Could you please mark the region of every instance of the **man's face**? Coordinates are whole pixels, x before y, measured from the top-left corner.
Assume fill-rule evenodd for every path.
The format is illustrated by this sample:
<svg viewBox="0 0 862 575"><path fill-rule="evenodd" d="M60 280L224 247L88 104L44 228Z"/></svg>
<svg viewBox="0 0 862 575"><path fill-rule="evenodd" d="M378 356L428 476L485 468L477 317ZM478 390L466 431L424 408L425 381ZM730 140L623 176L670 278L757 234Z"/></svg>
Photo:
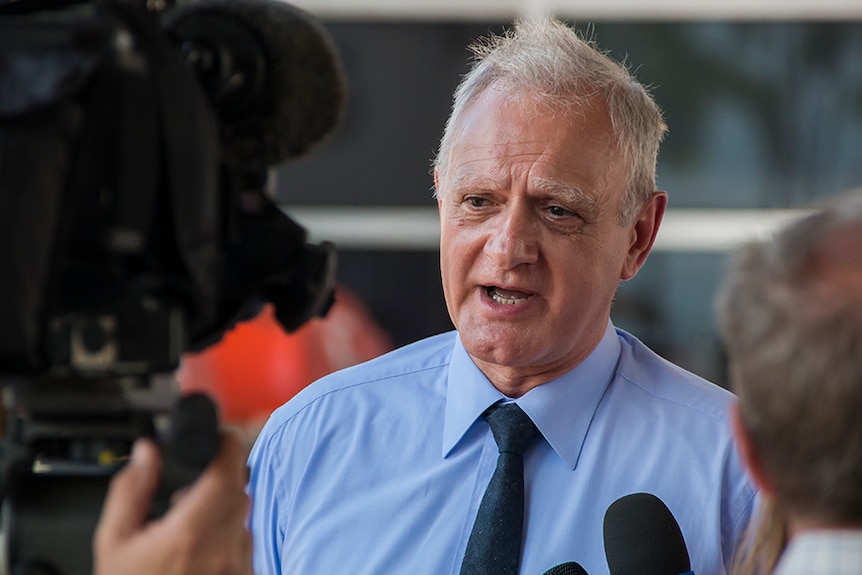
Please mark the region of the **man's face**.
<svg viewBox="0 0 862 575"><path fill-rule="evenodd" d="M504 93L491 88L468 107L453 142L448 173L436 174L441 224L441 273L448 310L467 350L492 383L514 397L571 369L588 355L604 334L612 299L620 279L633 276L643 259L630 253L638 235L638 225L620 226L617 216L625 187L625 168L611 144L609 120L601 104L564 117L540 107L507 102Z"/></svg>

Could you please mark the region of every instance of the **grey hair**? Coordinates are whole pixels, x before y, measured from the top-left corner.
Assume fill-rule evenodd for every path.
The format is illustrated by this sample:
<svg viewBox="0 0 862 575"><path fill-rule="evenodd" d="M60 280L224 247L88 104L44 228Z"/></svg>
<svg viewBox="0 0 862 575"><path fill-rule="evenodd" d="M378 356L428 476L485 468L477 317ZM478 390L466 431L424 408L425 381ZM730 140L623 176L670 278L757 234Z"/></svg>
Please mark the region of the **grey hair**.
<svg viewBox="0 0 862 575"><path fill-rule="evenodd" d="M717 298L719 328L726 347L732 388L739 395L743 424L784 507L798 515L833 521L862 521L862 190L858 190L784 228L771 241L751 243L736 255Z"/></svg>
<svg viewBox="0 0 862 575"><path fill-rule="evenodd" d="M620 223L627 224L634 221L640 208L656 189L656 165L659 147L667 128L660 109L644 86L637 81L626 67L599 51L592 41L583 39L575 30L563 22L550 18L516 21L513 29L501 35L481 39L470 47L474 55L472 65L455 92L452 111L445 128L434 164L442 179L447 176L453 143L465 109L492 85L506 88L510 97L540 103L562 113L579 113L597 96L602 97L607 105L616 146L629 173L627 190L619 215ZM434 193L439 198L440 189Z"/></svg>

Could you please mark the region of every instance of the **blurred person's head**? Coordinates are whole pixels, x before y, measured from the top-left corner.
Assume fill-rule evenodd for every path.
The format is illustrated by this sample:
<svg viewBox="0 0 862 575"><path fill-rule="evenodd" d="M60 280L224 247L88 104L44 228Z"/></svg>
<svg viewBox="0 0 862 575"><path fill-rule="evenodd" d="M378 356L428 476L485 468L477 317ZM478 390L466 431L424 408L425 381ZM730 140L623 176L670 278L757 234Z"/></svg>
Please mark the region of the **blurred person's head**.
<svg viewBox="0 0 862 575"><path fill-rule="evenodd" d="M750 244L738 253L719 295L719 325L728 355L730 382L739 399L736 421L739 443L752 475L766 498L782 509L792 533L814 527L862 526L862 321L862 190L844 196L827 207L784 227L772 240Z"/></svg>

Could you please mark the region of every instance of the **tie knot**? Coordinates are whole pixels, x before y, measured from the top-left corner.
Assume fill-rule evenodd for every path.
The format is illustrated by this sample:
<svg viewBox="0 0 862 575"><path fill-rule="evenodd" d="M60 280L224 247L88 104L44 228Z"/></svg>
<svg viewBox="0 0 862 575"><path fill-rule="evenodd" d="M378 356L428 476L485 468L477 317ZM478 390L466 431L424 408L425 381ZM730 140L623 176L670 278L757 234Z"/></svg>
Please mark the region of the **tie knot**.
<svg viewBox="0 0 862 575"><path fill-rule="evenodd" d="M492 406L486 413L485 418L490 426L499 451L503 453L511 453L522 455L538 431L535 425L526 413L515 403L504 404Z"/></svg>

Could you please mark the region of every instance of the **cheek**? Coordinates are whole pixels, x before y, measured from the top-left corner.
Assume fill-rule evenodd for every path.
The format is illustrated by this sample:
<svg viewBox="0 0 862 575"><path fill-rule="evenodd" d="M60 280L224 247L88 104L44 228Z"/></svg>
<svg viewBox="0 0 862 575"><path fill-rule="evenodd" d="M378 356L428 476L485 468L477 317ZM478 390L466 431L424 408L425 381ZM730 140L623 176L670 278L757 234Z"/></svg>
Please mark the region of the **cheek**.
<svg viewBox="0 0 862 575"><path fill-rule="evenodd" d="M449 317L456 329L460 327L459 314L461 307L460 303L462 299L461 293L464 280L461 270L462 263L457 251L452 249L445 240L441 240L440 267L440 273L445 304Z"/></svg>
<svg viewBox="0 0 862 575"><path fill-rule="evenodd" d="M451 272L450 271L451 264L446 251L441 249L440 258L440 273L444 294L448 299L449 291L449 280Z"/></svg>
<svg viewBox="0 0 862 575"><path fill-rule="evenodd" d="M470 268L466 251L455 248L441 251L440 265L441 277L445 287L448 283L451 289L463 281Z"/></svg>
<svg viewBox="0 0 862 575"><path fill-rule="evenodd" d="M458 256L458 250L449 239L447 236L441 236L440 249L440 272L444 293L448 300L454 287L453 282L457 283L460 272L461 261Z"/></svg>
<svg viewBox="0 0 862 575"><path fill-rule="evenodd" d="M555 257L547 256L554 284L555 302L561 309L560 313L568 313L574 308L582 310L589 307L596 301L601 306L612 298L619 280L619 271L618 258L615 254L599 250L585 249L584 245L574 246L570 244L555 252Z"/></svg>
<svg viewBox="0 0 862 575"><path fill-rule="evenodd" d="M441 263L441 272L452 277L469 268L469 260L474 259L476 251L481 247L478 230L450 224L441 227L440 245Z"/></svg>

